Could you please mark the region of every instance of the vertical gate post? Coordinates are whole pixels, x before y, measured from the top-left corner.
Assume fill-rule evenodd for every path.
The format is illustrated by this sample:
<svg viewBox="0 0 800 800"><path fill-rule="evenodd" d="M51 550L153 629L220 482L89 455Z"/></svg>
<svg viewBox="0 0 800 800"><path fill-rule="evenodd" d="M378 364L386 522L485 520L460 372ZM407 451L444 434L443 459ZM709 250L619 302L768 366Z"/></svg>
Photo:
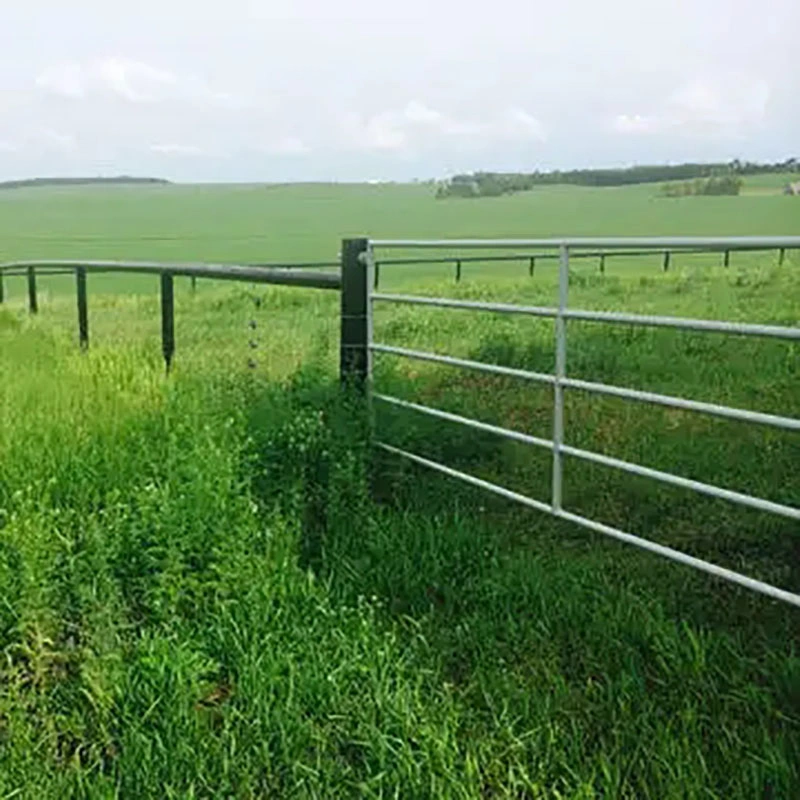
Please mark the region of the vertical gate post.
<svg viewBox="0 0 800 800"><path fill-rule="evenodd" d="M535 255L530 257L529 266L529 275L533 277L534 273L536 259Z"/></svg>
<svg viewBox="0 0 800 800"><path fill-rule="evenodd" d="M369 381L371 376L371 355L369 347L372 333L372 313L370 293L371 275L371 260L368 240L365 238L343 239L341 255L341 324L340 347L340 378L343 384L353 385L361 394L367 394Z"/></svg>
<svg viewBox="0 0 800 800"><path fill-rule="evenodd" d="M670 251L664 251L663 267L663 271L668 271L670 264Z"/></svg>
<svg viewBox="0 0 800 800"><path fill-rule="evenodd" d="M4 271L0 268L0 304L4 303Z"/></svg>
<svg viewBox="0 0 800 800"><path fill-rule="evenodd" d="M460 283L461 278L462 268L462 264L461 260L456 260L455 281Z"/></svg>
<svg viewBox="0 0 800 800"><path fill-rule="evenodd" d="M174 296L173 275L162 271L160 278L161 311L162 325L162 350L167 373L170 371L175 349L174 326Z"/></svg>
<svg viewBox="0 0 800 800"><path fill-rule="evenodd" d="M79 336L79 341L80 347L84 350L88 348L89 340L88 315L87 286L86 267L78 266L75 271L76 283L77 305Z"/></svg>
<svg viewBox="0 0 800 800"><path fill-rule="evenodd" d="M600 256L599 266L599 270L601 274L604 274L605 270L605 253L602 253Z"/></svg>
<svg viewBox="0 0 800 800"><path fill-rule="evenodd" d="M723 262L723 266L725 267L729 267L730 261L730 250L725 250L724 253Z"/></svg>
<svg viewBox="0 0 800 800"><path fill-rule="evenodd" d="M379 262L375 262L373 265L374 278L373 282L373 286L375 289L379 288L380 272L380 266Z"/></svg>
<svg viewBox="0 0 800 800"><path fill-rule="evenodd" d="M781 266L783 265L785 256L785 248L780 248L779 252L778 265ZM2 288L0 285L0 302L2 302Z"/></svg>
<svg viewBox="0 0 800 800"><path fill-rule="evenodd" d="M195 291L196 293L197 279L196 275L192 275L190 278L191 286L191 290L194 295Z"/></svg>
<svg viewBox="0 0 800 800"><path fill-rule="evenodd" d="M29 297L29 311L32 315L38 313L38 304L36 278L35 268L30 265L27 269L28 297Z"/></svg>
<svg viewBox="0 0 800 800"><path fill-rule="evenodd" d="M560 246L559 264L559 293L558 310L555 320L555 362L553 410L553 453L552 476L552 512L560 512L562 507L562 481L563 475L562 448L564 437L564 398L563 381L566 377L567 338L565 313L568 303L569 271L569 249L564 245Z"/></svg>

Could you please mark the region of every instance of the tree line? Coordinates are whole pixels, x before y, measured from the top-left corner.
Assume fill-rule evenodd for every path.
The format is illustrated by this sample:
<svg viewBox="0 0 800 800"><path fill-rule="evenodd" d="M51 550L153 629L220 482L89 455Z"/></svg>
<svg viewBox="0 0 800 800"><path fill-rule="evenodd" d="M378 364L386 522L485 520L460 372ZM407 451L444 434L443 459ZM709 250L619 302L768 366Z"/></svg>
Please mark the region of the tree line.
<svg viewBox="0 0 800 800"><path fill-rule="evenodd" d="M165 179L150 177L136 177L121 175L122 176L102 177L44 177L16 180L12 180L0 182L0 189L13 189L35 187L58 186L92 185L96 184L103 185L134 184L156 184L161 185L171 183Z"/></svg>
<svg viewBox="0 0 800 800"><path fill-rule="evenodd" d="M731 191L737 178L741 181L740 176L766 173L789 172L800 170L800 161L794 157L781 162L771 163L759 163L736 160L725 163L687 163L672 165L640 165L624 168L587 169L544 171L521 173L478 172L458 175L437 184L436 196L440 198L455 197L491 197L531 190L538 186L565 184L592 187L606 187L645 183L658 183L676 181L714 180L703 187L696 187L710 190L687 192L703 194L738 194L738 189ZM720 182L723 177L731 179Z"/></svg>

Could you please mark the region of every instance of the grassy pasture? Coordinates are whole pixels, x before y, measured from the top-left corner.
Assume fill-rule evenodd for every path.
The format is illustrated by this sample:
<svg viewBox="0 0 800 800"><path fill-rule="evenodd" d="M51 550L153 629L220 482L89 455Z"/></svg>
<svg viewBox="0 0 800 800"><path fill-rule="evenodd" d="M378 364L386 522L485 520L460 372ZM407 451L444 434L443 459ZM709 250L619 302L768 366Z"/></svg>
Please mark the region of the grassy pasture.
<svg viewBox="0 0 800 800"><path fill-rule="evenodd" d="M338 299L335 293L199 283L197 295L178 285L176 371L164 378L158 344L158 303L153 279L93 275L90 279L91 350L78 353L72 280L45 279L38 319L25 314L24 282L7 280L8 301L0 316L0 797L743 797L794 797L800 790L800 617L796 611L367 451L360 408L336 388ZM474 235L799 233L796 197L654 198L652 186L605 190L561 189L484 201L433 201L424 187L292 186L12 192L0 196L0 235L4 257L101 257L264 261L331 257L342 235ZM570 323L570 375L800 417L798 348L786 343ZM574 393L567 397L568 442L795 505L800 497L800 436ZM800 588L800 532L795 524L569 461L565 470L567 507L793 589ZM800 322L800 256L791 252L780 270L773 254L734 254L727 270L716 256L680 256L665 275L657 258L610 260L602 277L595 262L575 262L570 290L575 306L792 324ZM381 341L551 371L552 322L379 305L375 336ZM384 357L376 361L376 384L382 390L549 438L552 397L541 388ZM550 492L547 454L377 405L377 427L386 439L545 500ZM530 279L526 267L467 266L457 287L449 266L385 268L383 285L429 293L545 304L555 299L555 267L544 262Z"/></svg>

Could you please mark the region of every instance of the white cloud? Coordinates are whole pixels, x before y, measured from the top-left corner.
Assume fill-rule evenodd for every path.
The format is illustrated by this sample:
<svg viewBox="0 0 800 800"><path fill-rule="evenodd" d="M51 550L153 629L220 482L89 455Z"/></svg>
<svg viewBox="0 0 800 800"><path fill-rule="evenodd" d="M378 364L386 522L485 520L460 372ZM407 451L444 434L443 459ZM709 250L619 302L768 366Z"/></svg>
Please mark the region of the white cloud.
<svg viewBox="0 0 800 800"><path fill-rule="evenodd" d="M398 151L450 141L470 146L480 146L505 141L544 141L546 137L544 126L532 115L520 108L510 108L500 114L483 121L460 119L429 107L418 101L411 101L403 109L380 112L364 121L357 114L346 117L344 126L351 145L365 149Z"/></svg>
<svg viewBox="0 0 800 800"><path fill-rule="evenodd" d="M134 59L121 56L113 56L84 62L67 61L49 66L37 76L35 83L38 88L61 97L76 100L111 98L125 101L134 104L152 104L166 101L183 102L223 109L246 108L250 104L247 99L231 92L221 91L194 75L181 74Z"/></svg>
<svg viewBox="0 0 800 800"><path fill-rule="evenodd" d="M174 143L162 143L158 144L154 144L150 146L150 151L158 154L174 156L199 156L209 154L202 148L194 145L190 145Z"/></svg>
<svg viewBox="0 0 800 800"><path fill-rule="evenodd" d="M168 98L180 84L176 75L166 70L160 69L142 62L118 57L113 57L96 62L92 65L90 75L105 88L133 103L152 102Z"/></svg>
<svg viewBox="0 0 800 800"><path fill-rule="evenodd" d="M36 79L36 86L44 90L63 97L75 99L83 98L86 94L87 78L81 65L73 62L68 62L63 64L53 65L45 69Z"/></svg>
<svg viewBox="0 0 800 800"><path fill-rule="evenodd" d="M281 138L274 142L256 148L261 152L272 155L301 155L309 153L311 149L300 137L290 135Z"/></svg>
<svg viewBox="0 0 800 800"><path fill-rule="evenodd" d="M612 120L611 127L616 133L638 135L667 134L696 137L741 137L765 121L770 93L769 84L762 79L738 74L729 74L724 76L709 78L695 78L686 82L668 96L661 106L646 113L619 114Z"/></svg>
<svg viewBox="0 0 800 800"><path fill-rule="evenodd" d="M31 137L33 140L47 149L63 152L67 152L76 148L76 140L74 136L51 128L41 128L33 133Z"/></svg>
<svg viewBox="0 0 800 800"><path fill-rule="evenodd" d="M19 148L16 144L6 140L0 140L0 152L7 153L13 153L18 152Z"/></svg>

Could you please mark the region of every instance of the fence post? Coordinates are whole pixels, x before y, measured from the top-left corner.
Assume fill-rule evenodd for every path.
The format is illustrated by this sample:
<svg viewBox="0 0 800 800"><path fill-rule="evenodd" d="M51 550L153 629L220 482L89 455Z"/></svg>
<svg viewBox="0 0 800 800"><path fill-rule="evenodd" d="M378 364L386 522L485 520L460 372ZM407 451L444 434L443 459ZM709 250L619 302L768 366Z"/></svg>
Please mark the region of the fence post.
<svg viewBox="0 0 800 800"><path fill-rule="evenodd" d="M86 267L77 267L75 271L76 283L79 341L80 347L84 350L88 348L89 340L88 317L87 286L86 271Z"/></svg>
<svg viewBox="0 0 800 800"><path fill-rule="evenodd" d="M533 277L534 273L536 259L535 255L530 257L529 268L529 275Z"/></svg>
<svg viewBox="0 0 800 800"><path fill-rule="evenodd" d="M664 251L663 270L665 272L669 270L670 262L670 251Z"/></svg>
<svg viewBox="0 0 800 800"><path fill-rule="evenodd" d="M0 268L0 304L4 303L4 271Z"/></svg>
<svg viewBox="0 0 800 800"><path fill-rule="evenodd" d="M160 278L161 311L162 323L162 350L167 373L169 373L175 350L174 325L174 296L173 275L162 271Z"/></svg>
<svg viewBox="0 0 800 800"><path fill-rule="evenodd" d="M27 269L27 278L29 302L29 311L32 315L38 313L38 304L36 278L35 268L30 265Z"/></svg>
<svg viewBox="0 0 800 800"><path fill-rule="evenodd" d="M374 278L373 283L374 288L376 289L379 287L380 273L380 263L376 261L373 265Z"/></svg>
<svg viewBox="0 0 800 800"><path fill-rule="evenodd" d="M778 265L781 266L783 265L785 256L785 248L780 248L779 253ZM0 284L0 302L2 302L2 287ZM0 275L0 282L2 279Z"/></svg>
<svg viewBox="0 0 800 800"><path fill-rule="evenodd" d="M730 259L730 250L726 250L724 251L723 262L723 266L725 267L729 267Z"/></svg>
<svg viewBox="0 0 800 800"><path fill-rule="evenodd" d="M461 260L457 260L456 263L455 281L460 283L461 277L462 264Z"/></svg>
<svg viewBox="0 0 800 800"><path fill-rule="evenodd" d="M193 294L196 292L197 278L195 275L192 275L190 279L191 283L191 290Z"/></svg>
<svg viewBox="0 0 800 800"><path fill-rule="evenodd" d="M600 273L604 275L605 269L605 252L600 255L599 269Z"/></svg>
<svg viewBox="0 0 800 800"><path fill-rule="evenodd" d="M370 293L370 282L371 260L368 240L365 238L343 239L341 255L341 324L340 347L340 378L343 384L353 384L360 393L367 394L371 373L371 353L369 347L372 334L372 313Z"/></svg>
<svg viewBox="0 0 800 800"><path fill-rule="evenodd" d="M561 245L559 261L559 295L558 310L555 320L555 362L553 410L553 454L552 477L552 509L554 513L560 512L562 507L562 488L563 466L561 449L564 436L564 406L563 381L566 376L566 364L567 344L566 319L564 315L568 302L569 272L569 251L567 245Z"/></svg>

